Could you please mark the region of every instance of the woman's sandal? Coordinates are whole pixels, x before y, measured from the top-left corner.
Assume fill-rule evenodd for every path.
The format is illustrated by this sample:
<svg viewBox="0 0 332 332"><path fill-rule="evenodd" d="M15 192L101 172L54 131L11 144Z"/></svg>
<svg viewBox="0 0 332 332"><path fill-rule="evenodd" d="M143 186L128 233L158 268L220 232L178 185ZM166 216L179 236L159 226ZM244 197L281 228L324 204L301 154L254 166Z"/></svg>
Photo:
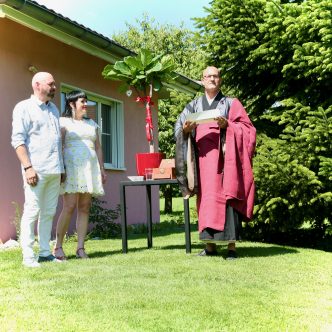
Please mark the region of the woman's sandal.
<svg viewBox="0 0 332 332"><path fill-rule="evenodd" d="M76 252L76 258L81 259L87 259L90 257L85 253L85 249L84 247L82 248L78 248Z"/></svg>
<svg viewBox="0 0 332 332"><path fill-rule="evenodd" d="M56 259L63 261L67 260L67 257L66 257L62 248L63 247L57 247L59 248L54 248L53 250L53 254L55 258L56 256ZM57 255L57 251L60 250L61 250L63 254L64 255Z"/></svg>

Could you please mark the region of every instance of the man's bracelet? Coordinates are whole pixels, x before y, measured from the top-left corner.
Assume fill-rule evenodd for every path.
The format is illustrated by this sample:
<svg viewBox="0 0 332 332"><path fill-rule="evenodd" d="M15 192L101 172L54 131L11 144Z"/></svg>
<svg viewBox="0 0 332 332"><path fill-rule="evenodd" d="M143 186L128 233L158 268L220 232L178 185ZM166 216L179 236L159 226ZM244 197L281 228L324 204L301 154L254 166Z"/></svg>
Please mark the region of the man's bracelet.
<svg viewBox="0 0 332 332"><path fill-rule="evenodd" d="M24 171L26 171L31 168L32 168L32 165L29 166L25 167L24 166Z"/></svg>

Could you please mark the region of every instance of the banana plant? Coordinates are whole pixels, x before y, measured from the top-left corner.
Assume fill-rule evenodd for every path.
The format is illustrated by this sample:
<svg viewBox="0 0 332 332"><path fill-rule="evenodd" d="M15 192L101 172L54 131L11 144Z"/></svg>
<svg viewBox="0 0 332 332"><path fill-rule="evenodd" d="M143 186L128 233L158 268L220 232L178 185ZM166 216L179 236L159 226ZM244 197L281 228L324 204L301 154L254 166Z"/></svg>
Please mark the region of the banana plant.
<svg viewBox="0 0 332 332"><path fill-rule="evenodd" d="M170 55L155 55L150 51L146 49L141 49L137 55L125 57L122 61L116 61L114 65L108 64L104 69L102 73L104 78L123 82L120 86L120 91L124 92L126 91L128 97L132 95L132 90L134 90L136 94L136 102L140 102L145 105L146 113L146 137L149 143L150 152L154 152L153 128L151 110L151 106L153 105L152 98L153 91L158 91L163 87L163 83L170 82L176 78L174 71L174 61Z"/></svg>

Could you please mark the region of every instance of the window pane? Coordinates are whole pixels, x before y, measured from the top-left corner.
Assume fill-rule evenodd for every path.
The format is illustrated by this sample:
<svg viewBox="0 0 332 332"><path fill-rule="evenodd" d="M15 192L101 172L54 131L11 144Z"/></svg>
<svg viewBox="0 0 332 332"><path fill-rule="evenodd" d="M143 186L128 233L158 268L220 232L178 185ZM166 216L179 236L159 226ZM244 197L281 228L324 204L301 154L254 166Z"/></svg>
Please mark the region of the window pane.
<svg viewBox="0 0 332 332"><path fill-rule="evenodd" d="M60 101L61 103L60 114L63 114L64 110L65 111L66 95L64 92L61 92L61 101Z"/></svg>
<svg viewBox="0 0 332 332"><path fill-rule="evenodd" d="M98 123L97 116L97 103L94 101L88 100L87 103L87 114L88 118L92 119L97 123Z"/></svg>
<svg viewBox="0 0 332 332"><path fill-rule="evenodd" d="M104 158L104 162L112 164L112 145L111 124L111 106L103 104L101 104L101 136Z"/></svg>

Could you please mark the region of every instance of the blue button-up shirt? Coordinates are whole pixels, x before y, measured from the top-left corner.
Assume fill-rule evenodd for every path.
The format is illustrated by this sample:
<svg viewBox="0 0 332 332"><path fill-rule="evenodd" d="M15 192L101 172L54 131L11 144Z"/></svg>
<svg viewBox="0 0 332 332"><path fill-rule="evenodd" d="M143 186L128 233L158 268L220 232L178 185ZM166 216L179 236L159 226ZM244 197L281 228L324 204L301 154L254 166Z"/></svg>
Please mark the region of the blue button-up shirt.
<svg viewBox="0 0 332 332"><path fill-rule="evenodd" d="M62 153L61 135L59 121L59 112L57 108L52 102L44 103L38 100L33 94L30 99L24 100L18 103L15 107L13 112L12 133L11 143L15 150L19 145L25 145L32 165L37 173L46 174L58 174L64 172Z"/></svg>

